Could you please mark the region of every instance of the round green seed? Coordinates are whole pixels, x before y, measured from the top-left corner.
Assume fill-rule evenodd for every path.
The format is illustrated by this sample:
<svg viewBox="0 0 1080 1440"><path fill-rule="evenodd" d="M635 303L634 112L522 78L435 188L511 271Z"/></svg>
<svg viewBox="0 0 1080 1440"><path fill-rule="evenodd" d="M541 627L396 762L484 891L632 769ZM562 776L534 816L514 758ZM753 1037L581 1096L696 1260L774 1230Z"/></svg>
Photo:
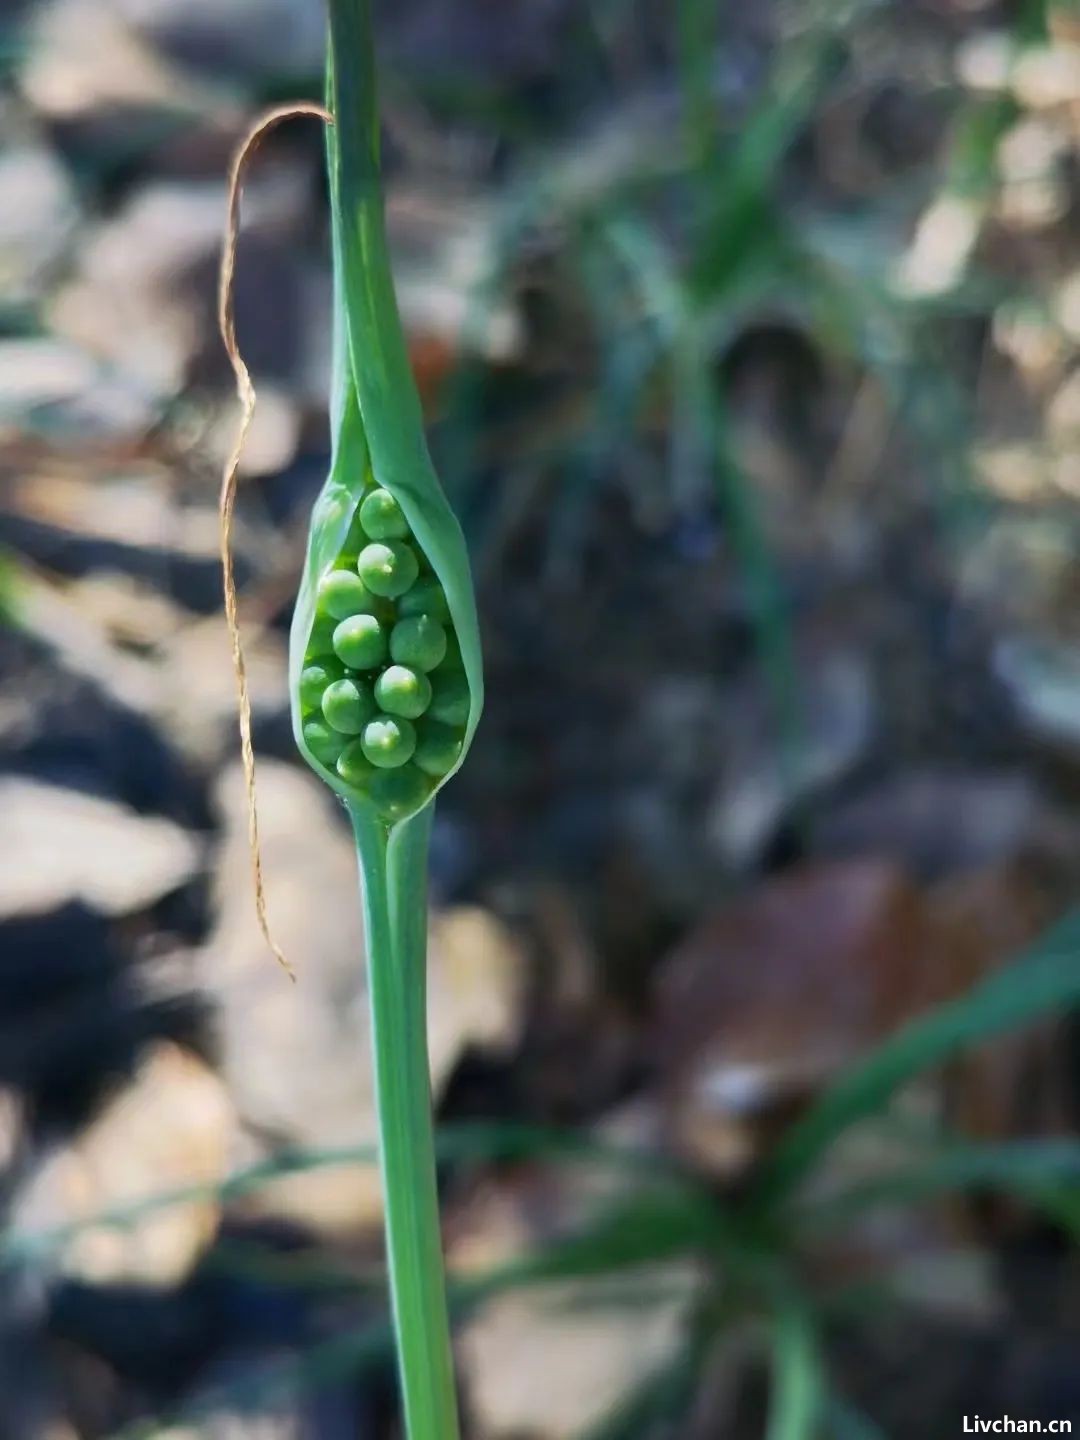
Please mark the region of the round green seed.
<svg viewBox="0 0 1080 1440"><path fill-rule="evenodd" d="M402 617L425 614L445 625L450 621L450 610L442 587L435 575L421 575L407 592L400 597L397 613Z"/></svg>
<svg viewBox="0 0 1080 1440"><path fill-rule="evenodd" d="M318 588L318 604L321 611L337 620L360 614L371 613L374 607L374 597L359 575L352 570L338 569L330 572L320 580Z"/></svg>
<svg viewBox="0 0 1080 1440"><path fill-rule="evenodd" d="M305 744L314 757L327 767L334 766L345 745L345 739L322 721L312 719L303 726L303 736Z"/></svg>
<svg viewBox="0 0 1080 1440"><path fill-rule="evenodd" d="M430 703L432 695L432 685L424 673L402 665L391 665L375 681L375 698L380 708L389 714L414 720L424 713Z"/></svg>
<svg viewBox="0 0 1080 1440"><path fill-rule="evenodd" d="M464 673L457 671L438 672L433 678L431 702L427 712L432 719L447 725L461 727L467 723L470 706L470 692Z"/></svg>
<svg viewBox="0 0 1080 1440"><path fill-rule="evenodd" d="M359 519L365 534L372 540L400 540L408 538L410 532L408 522L397 501L387 489L379 488L368 494L360 506Z"/></svg>
<svg viewBox="0 0 1080 1440"><path fill-rule="evenodd" d="M354 740L346 746L337 759L336 770L341 779L354 788L365 788L376 773L372 764L365 756L362 740Z"/></svg>
<svg viewBox="0 0 1080 1440"><path fill-rule="evenodd" d="M426 800L430 792L430 783L413 764L406 764L396 770L385 770L373 776L369 791L372 801L383 815L390 821L402 819L418 810Z"/></svg>
<svg viewBox="0 0 1080 1440"><path fill-rule="evenodd" d="M443 660L447 649L447 637L445 629L439 622L426 615L414 615L399 621L393 628L390 638L390 656L396 663L425 672L432 670Z"/></svg>
<svg viewBox="0 0 1080 1440"><path fill-rule="evenodd" d="M404 594L415 582L419 573L419 564L415 553L408 545L396 540L372 542L362 550L357 561L357 567L361 581L373 594L394 599Z"/></svg>
<svg viewBox="0 0 1080 1440"><path fill-rule="evenodd" d="M342 679L330 685L323 694L321 704L323 715L329 725L335 730L346 735L359 735L366 724L375 715L375 707L370 691L364 683L351 679Z"/></svg>
<svg viewBox="0 0 1080 1440"><path fill-rule="evenodd" d="M410 760L416 745L416 731L408 719L389 716L383 716L368 723L363 732L362 741L363 752L371 764L381 769L392 769L400 767Z"/></svg>
<svg viewBox="0 0 1080 1440"><path fill-rule="evenodd" d="M324 691L330 685L344 677L344 667L336 660L328 657L309 664L302 670L299 679L299 693L302 706L306 709L315 709L320 706Z"/></svg>
<svg viewBox="0 0 1080 1440"><path fill-rule="evenodd" d="M462 736L460 731L425 717L424 722L418 727L418 735L414 759L414 764L431 777L440 779L450 772L460 757L462 746Z"/></svg>
<svg viewBox="0 0 1080 1440"><path fill-rule="evenodd" d="M372 669L384 662L387 654L387 637L385 629L378 619L371 615L354 615L340 622L333 634L333 649L338 658L351 669L360 670Z"/></svg>

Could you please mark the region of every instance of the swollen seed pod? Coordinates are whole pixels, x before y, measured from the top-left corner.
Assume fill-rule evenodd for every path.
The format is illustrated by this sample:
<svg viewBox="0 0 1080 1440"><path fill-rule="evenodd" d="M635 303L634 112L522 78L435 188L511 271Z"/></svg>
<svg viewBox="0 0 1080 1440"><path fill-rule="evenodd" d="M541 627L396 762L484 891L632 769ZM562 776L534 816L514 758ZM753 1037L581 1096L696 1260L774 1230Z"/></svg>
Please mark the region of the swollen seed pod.
<svg viewBox="0 0 1080 1440"><path fill-rule="evenodd" d="M473 693L463 668L463 653L447 594L434 569L419 574L421 552L401 505L389 491L368 481L350 492L350 505L328 507L334 544L319 550L324 567L311 589L310 621L296 685L302 749L319 771L354 804L366 801L388 826L421 808L459 763L465 747ZM350 555L356 555L355 571L344 568ZM438 702L434 721L425 713ZM412 722L423 718L419 735ZM313 522L313 558L317 525Z"/></svg>

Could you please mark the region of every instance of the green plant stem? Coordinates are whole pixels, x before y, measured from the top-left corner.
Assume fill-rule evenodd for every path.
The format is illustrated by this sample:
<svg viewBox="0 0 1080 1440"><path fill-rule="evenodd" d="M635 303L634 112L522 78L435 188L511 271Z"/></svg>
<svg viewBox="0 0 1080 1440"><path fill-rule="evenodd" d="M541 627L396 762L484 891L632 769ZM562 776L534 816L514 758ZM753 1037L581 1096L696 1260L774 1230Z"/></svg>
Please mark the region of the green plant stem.
<svg viewBox="0 0 1080 1440"><path fill-rule="evenodd" d="M355 809L351 813L361 871L388 1266L407 1440L457 1440L458 1429L438 1207L426 1025L426 883L427 861L433 806L389 832L375 819Z"/></svg>

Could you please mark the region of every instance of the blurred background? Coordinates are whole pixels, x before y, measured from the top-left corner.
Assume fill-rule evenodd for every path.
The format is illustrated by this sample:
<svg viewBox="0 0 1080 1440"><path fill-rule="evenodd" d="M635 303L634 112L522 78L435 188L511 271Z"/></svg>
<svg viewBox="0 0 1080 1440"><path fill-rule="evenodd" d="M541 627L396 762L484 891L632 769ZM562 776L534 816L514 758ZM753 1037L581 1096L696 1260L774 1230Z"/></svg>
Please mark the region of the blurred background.
<svg viewBox="0 0 1080 1440"><path fill-rule="evenodd" d="M431 1049L441 1137L443 1210L467 1434L475 1440L857 1440L962 1434L963 1416L1079 1420L1080 1052L1068 1009L1080 996L1080 570L1080 11L1052 0L457 0L378 3L388 219L404 317L439 471L466 528L480 597L490 698L469 763L438 802L431 924ZM386 1310L355 862L343 816L293 753L286 708L286 636L310 507L327 471L330 293L320 127L298 120L264 145L247 184L237 295L239 337L261 396L242 469L236 548L253 692L269 912L300 983L287 984L255 929L228 643L220 610L216 491L238 412L213 313L229 154L261 105L320 93L324 19L318 0L7 0L0 10L0 475L0 1435L6 1440L152 1436L333 1440L399 1435Z"/></svg>

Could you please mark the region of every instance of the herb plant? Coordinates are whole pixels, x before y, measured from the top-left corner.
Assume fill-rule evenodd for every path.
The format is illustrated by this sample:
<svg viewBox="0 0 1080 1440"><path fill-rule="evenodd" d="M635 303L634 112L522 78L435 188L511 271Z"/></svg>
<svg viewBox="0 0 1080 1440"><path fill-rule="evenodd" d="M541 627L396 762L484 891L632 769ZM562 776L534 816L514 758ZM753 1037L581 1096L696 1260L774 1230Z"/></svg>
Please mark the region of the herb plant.
<svg viewBox="0 0 1080 1440"><path fill-rule="evenodd" d="M344 802L352 823L361 874L389 1270L406 1430L409 1440L455 1440L458 1430L439 1225L426 1030L427 863L435 794L463 762L481 713L483 685L476 609L464 539L433 470L395 296L384 229L371 0L329 0L327 108L305 105L272 112L252 133L233 166L229 241L222 270L222 326L244 404L244 422L223 483L222 508L226 603L240 694L242 744L249 792L256 898L260 922L271 945L259 865L249 707L239 637L229 538L238 458L255 395L236 345L231 297L240 177L245 160L269 126L293 113L316 114L325 119L334 275L331 471L313 509L306 560L290 635L289 694L296 743L307 762Z"/></svg>

